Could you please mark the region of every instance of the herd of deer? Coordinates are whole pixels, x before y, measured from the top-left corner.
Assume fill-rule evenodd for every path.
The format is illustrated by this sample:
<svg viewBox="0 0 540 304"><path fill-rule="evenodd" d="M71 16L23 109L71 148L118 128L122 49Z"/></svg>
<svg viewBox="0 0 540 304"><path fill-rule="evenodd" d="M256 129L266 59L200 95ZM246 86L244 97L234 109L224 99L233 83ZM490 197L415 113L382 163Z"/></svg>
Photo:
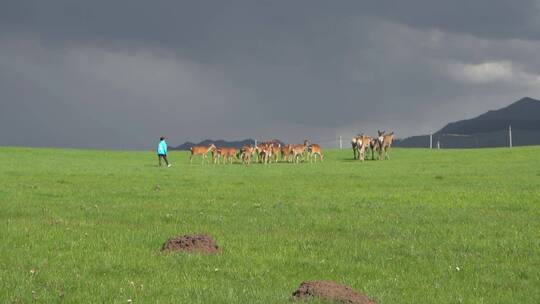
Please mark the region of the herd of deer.
<svg viewBox="0 0 540 304"><path fill-rule="evenodd" d="M231 164L239 160L244 164L249 165L254 158L259 162L265 164L282 161L293 163L298 163L307 159L310 162L323 161L324 157L320 145L311 143L306 139L303 144L288 145L290 144L280 144L277 140L251 145L244 146L240 149L232 147L217 147L213 144L206 146L195 146L190 149L190 163L192 163L193 157L200 155L202 158L202 163L209 163L208 155L211 154L212 163L217 164L221 163L225 164L227 163ZM366 149L371 149L372 159L375 159L375 151L378 155L378 159L389 159L389 150L392 144L394 137L394 132L387 134L379 129L378 136L372 137L363 134L353 137L351 141L354 159L365 160Z"/></svg>
<svg viewBox="0 0 540 304"><path fill-rule="evenodd" d="M293 145L285 144L283 145L276 141L263 142L255 145L250 145L244 146L240 149L229 147L217 147L213 144L206 146L195 146L190 149L190 164L194 156L199 155L202 157L202 163L209 162L208 155L210 152L213 164L224 163L232 163L240 159L243 164L249 165L255 157L258 162L265 164L282 161L298 163L306 159L310 162L322 161L324 158L320 145L311 143L305 139L304 144L297 144Z"/></svg>
<svg viewBox="0 0 540 304"><path fill-rule="evenodd" d="M375 151L377 151L379 159L389 159L389 150L392 144L394 137L394 133L385 134L385 131L378 130L378 136L372 138L368 136L363 134L353 137L351 141L353 151L353 155L354 159L359 159L364 162L365 157L365 153L368 148L371 149L372 157L373 161L375 158Z"/></svg>

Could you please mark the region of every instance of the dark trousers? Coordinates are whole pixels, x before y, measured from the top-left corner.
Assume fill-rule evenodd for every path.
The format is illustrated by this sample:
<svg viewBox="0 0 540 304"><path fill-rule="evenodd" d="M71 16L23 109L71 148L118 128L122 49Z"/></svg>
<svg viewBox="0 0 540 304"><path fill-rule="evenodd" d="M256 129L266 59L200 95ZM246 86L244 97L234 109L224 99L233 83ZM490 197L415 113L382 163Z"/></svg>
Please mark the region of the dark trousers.
<svg viewBox="0 0 540 304"><path fill-rule="evenodd" d="M167 158L167 156L163 154L158 154L158 158L159 166L161 166L161 160L163 157L164 162L165 160L166 165L169 165Z"/></svg>

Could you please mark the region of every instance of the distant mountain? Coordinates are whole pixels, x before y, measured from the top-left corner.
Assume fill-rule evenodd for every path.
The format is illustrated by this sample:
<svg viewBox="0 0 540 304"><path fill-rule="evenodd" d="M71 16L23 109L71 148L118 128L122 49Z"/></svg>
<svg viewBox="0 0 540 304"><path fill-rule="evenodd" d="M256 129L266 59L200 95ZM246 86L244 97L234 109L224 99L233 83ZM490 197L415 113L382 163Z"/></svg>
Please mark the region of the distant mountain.
<svg viewBox="0 0 540 304"><path fill-rule="evenodd" d="M253 145L255 141L252 139L247 139L240 141L236 141L214 140L208 140L208 139L198 143L186 142L176 147L173 147L170 149L175 150L189 150L191 147L196 146L208 146L212 143L218 147L232 147L241 148L242 146L249 145Z"/></svg>
<svg viewBox="0 0 540 304"><path fill-rule="evenodd" d="M466 148L507 146L509 141L508 134L508 129L511 125L513 133L513 145L540 145L540 101L529 97L525 97L502 109L487 112L475 118L449 123L437 132L433 134L433 146L436 147L438 141L442 148ZM420 136L415 136L396 141L396 146L407 147L429 147L429 135L422 135Z"/></svg>

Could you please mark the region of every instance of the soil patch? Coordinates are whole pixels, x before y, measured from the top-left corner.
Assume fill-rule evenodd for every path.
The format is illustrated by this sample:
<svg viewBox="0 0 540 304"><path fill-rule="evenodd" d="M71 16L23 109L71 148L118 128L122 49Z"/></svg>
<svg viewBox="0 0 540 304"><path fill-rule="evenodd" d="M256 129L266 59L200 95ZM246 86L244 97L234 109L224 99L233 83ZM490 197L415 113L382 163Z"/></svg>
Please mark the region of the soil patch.
<svg viewBox="0 0 540 304"><path fill-rule="evenodd" d="M293 298L302 300L304 299L317 298L349 304L376 304L376 301L370 299L366 296L357 292L351 288L347 286L328 281L307 281L302 283L298 289L293 294Z"/></svg>
<svg viewBox="0 0 540 304"><path fill-rule="evenodd" d="M161 250L166 252L177 251L182 251L190 253L204 253L213 254L221 252L221 248L219 248L215 241L209 236L204 234L197 235L186 235L173 237L166 241L163 245Z"/></svg>

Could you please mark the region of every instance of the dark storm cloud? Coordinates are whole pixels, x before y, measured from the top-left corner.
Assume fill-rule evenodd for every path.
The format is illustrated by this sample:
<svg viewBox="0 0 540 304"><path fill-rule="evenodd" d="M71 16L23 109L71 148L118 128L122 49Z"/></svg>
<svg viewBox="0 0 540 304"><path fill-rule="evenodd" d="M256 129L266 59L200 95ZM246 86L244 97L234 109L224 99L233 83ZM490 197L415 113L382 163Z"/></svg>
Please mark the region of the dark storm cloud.
<svg viewBox="0 0 540 304"><path fill-rule="evenodd" d="M540 4L536 1L314 1L13 1L0 3L0 144L77 146L107 148L144 148L152 146L155 137L168 133L172 143L209 138L278 137L288 141L298 141L306 137L323 140L379 128L394 129L402 136L430 131L453 119L466 118L485 110L502 106L525 95L538 96L540 83Z"/></svg>

